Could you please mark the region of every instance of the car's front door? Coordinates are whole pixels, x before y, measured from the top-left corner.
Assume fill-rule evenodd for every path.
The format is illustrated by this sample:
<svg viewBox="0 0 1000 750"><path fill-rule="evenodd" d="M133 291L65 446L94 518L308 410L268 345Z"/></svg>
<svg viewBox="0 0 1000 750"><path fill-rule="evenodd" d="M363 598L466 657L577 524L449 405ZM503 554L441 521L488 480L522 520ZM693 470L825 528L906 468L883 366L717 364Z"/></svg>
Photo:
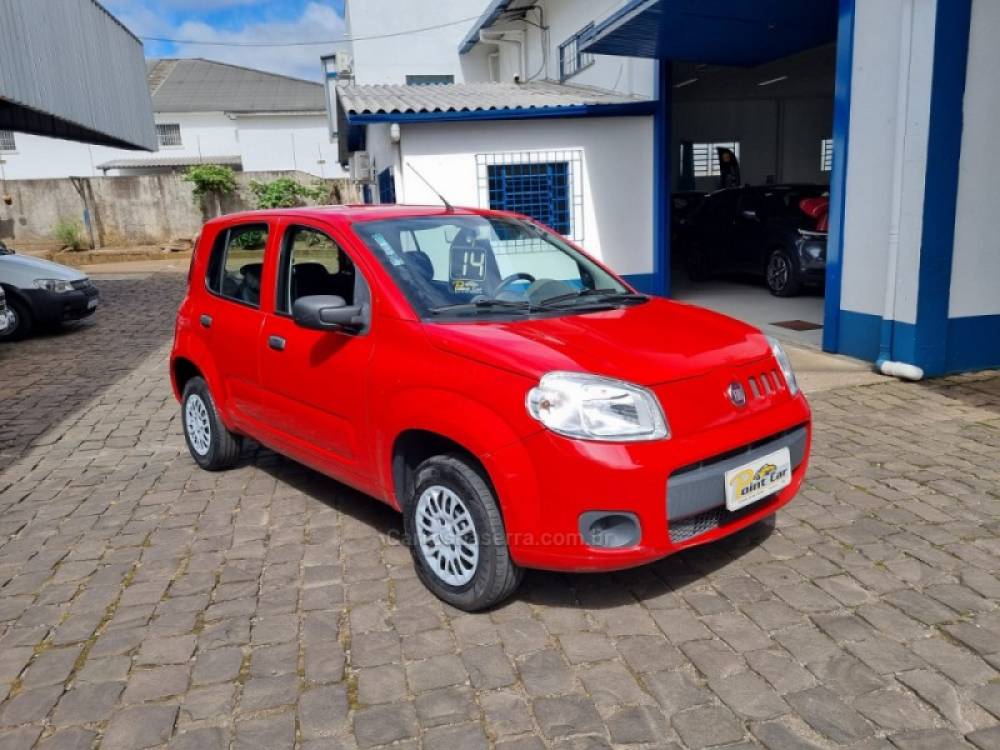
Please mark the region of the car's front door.
<svg viewBox="0 0 1000 750"><path fill-rule="evenodd" d="M268 428L278 433L288 452L331 473L356 484L372 476L369 408L368 373L375 339L372 331L314 330L298 326L292 318L292 306L299 297L322 295L341 296L349 306L370 301L370 291L361 273L328 228L301 223L283 222L277 262L274 306L266 316L259 343L262 383L267 392Z"/></svg>
<svg viewBox="0 0 1000 750"><path fill-rule="evenodd" d="M201 330L219 376L215 387L223 391L214 395L237 428L250 429L260 418L260 387L257 350L257 342L265 317L261 309L261 293L265 279L265 252L272 240L272 228L267 222L253 222L232 225L221 230L214 240L204 283L208 293L197 295L198 302L194 311L195 323Z"/></svg>
<svg viewBox="0 0 1000 750"><path fill-rule="evenodd" d="M733 257L735 265L738 270L759 274L764 269L761 261L762 247L766 242L766 222L765 207L759 191L753 188L743 188L734 218Z"/></svg>

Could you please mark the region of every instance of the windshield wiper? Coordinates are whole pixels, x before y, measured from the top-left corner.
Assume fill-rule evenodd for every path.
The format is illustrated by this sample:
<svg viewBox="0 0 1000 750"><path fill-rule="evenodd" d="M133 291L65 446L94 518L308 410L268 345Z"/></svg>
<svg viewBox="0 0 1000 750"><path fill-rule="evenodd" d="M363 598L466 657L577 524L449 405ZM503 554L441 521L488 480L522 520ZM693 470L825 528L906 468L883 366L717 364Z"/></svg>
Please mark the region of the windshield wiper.
<svg viewBox="0 0 1000 750"><path fill-rule="evenodd" d="M451 304L439 306L429 309L431 314L436 315L467 311L474 312L500 310L514 310L528 312L534 312L537 308L526 301L518 301L491 299L480 299L475 301L467 303Z"/></svg>
<svg viewBox="0 0 1000 750"><path fill-rule="evenodd" d="M650 298L646 295L609 288L600 288L598 289L586 289L576 292L559 295L542 300L539 305L545 307L560 306L564 303L576 304L582 301L589 305L622 302L645 302Z"/></svg>

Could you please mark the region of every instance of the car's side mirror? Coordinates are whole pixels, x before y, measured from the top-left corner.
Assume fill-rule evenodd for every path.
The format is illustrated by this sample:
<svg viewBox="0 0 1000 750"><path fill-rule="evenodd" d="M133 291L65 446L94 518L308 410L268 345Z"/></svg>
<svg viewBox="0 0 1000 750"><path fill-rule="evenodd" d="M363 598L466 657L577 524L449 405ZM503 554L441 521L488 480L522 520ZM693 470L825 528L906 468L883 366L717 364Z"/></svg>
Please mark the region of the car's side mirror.
<svg viewBox="0 0 1000 750"><path fill-rule="evenodd" d="M316 330L339 330L357 332L365 328L367 321L367 305L348 306L344 298L334 295L315 295L298 298L293 305L293 319L298 326Z"/></svg>

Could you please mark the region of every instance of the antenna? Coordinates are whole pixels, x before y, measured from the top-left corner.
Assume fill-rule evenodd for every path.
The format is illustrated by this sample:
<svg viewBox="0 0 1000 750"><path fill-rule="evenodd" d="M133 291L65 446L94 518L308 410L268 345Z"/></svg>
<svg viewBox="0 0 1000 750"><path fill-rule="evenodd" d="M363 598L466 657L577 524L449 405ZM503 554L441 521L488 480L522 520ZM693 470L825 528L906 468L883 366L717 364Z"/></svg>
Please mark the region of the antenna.
<svg viewBox="0 0 1000 750"><path fill-rule="evenodd" d="M411 163L406 162L406 166L434 193L443 204L448 212L453 212L454 208L433 186L430 182L413 167Z"/></svg>

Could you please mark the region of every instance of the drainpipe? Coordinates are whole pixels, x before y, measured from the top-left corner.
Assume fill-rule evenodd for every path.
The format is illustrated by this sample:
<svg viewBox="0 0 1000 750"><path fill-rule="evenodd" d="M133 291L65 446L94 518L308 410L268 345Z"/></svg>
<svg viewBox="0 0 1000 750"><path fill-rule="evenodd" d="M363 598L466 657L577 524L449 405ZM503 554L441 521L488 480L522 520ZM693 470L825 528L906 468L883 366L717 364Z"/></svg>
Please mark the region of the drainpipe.
<svg viewBox="0 0 1000 750"><path fill-rule="evenodd" d="M518 73L517 78L521 83L525 79L527 68L525 36L525 32L517 30L511 30L507 31L481 31L479 36L482 43L496 46L498 49L501 43L513 44L517 45L518 51Z"/></svg>
<svg viewBox="0 0 1000 750"><path fill-rule="evenodd" d="M897 97L896 131L893 171L891 219L887 250L886 280L883 317L881 329L879 354L875 364L877 369L885 375L911 380L923 379L923 369L908 363L892 361L894 338L900 238L902 218L907 125L913 37L913 0L904 0L902 7L899 74Z"/></svg>

